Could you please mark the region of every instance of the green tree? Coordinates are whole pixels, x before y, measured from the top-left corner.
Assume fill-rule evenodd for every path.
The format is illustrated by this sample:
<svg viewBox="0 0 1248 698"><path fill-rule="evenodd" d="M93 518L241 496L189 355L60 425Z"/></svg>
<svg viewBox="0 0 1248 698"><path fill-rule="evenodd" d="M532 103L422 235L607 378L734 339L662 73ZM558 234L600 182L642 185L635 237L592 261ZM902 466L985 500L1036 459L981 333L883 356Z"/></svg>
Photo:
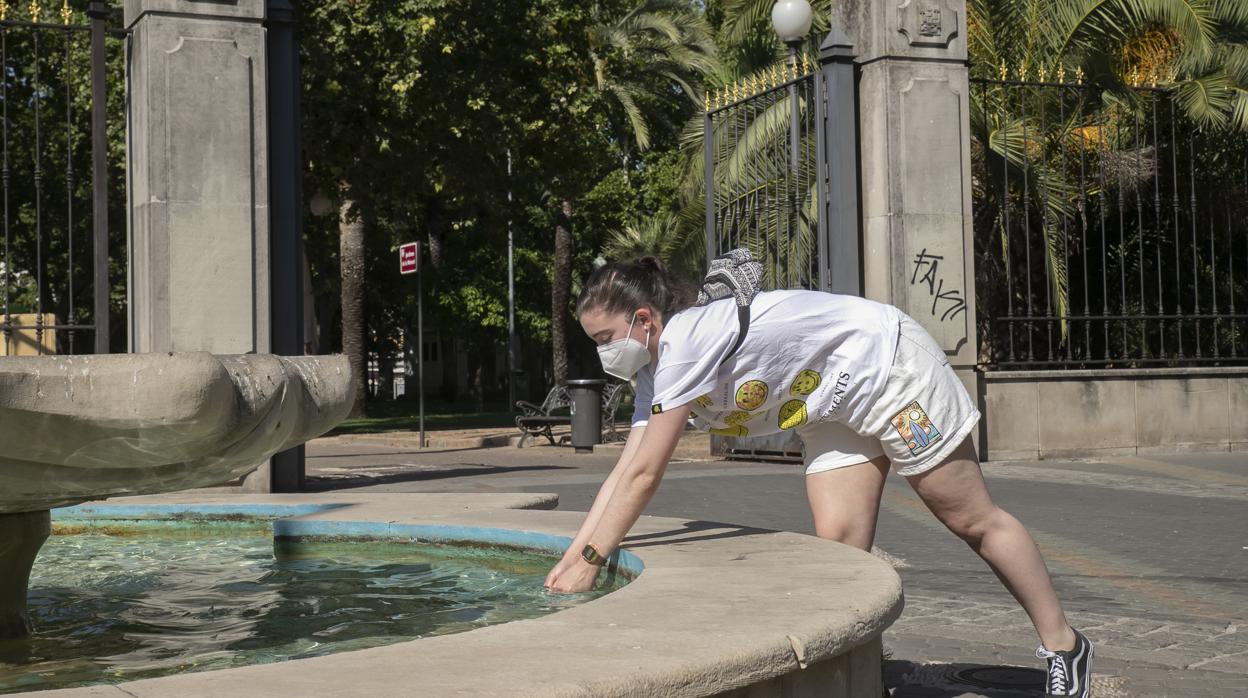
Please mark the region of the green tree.
<svg viewBox="0 0 1248 698"><path fill-rule="evenodd" d="M1009 238L1001 217L1006 207L1031 200L1030 214L1041 247L1049 300L1056 315L1069 315L1070 281L1061 223L1081 213L1077 173L1060 165L1077 161L1081 152L1091 160L1132 159L1133 141L1122 137L1122 127L1148 106L1131 87L1154 83L1175 94L1183 115L1196 126L1248 130L1248 55L1242 43L1248 32L1248 3L1215 0L974 0L968 4L968 44L973 74L979 77L1074 82L1077 74L1093 88L1077 105L1061 105L1070 95L1060 90L1030 90L1026 115L1008 100L1018 100L1017 93L1003 87L972 91L970 120L973 154L984 163L985 178L977 180L976 231L997 231L994 241L981 240L977 287L984 290L1000 288L991 278L1009 256ZM1002 302L998 294L980 297L985 311ZM1064 320L1057 329L1064 340L1070 329Z"/></svg>
<svg viewBox="0 0 1248 698"><path fill-rule="evenodd" d="M968 4L968 50L975 75L995 78L1003 65L1011 76L1027 70L1033 78L1043 69L1052 77L1062 67L1070 74L1082 68L1091 82L1114 91L1141 82L1173 85L1187 114L1198 123L1213 126L1231 125L1248 130L1248 4L1240 0L971 0Z"/></svg>
<svg viewBox="0 0 1248 698"><path fill-rule="evenodd" d="M615 146L619 151L625 174L629 172L630 142L643 152L653 145L653 124L665 122L673 133L676 125L669 120L672 101L682 99L690 110L698 104L696 85L700 85L703 76L717 69L713 43L705 19L698 11L682 0L648 0L618 15L616 8L595 4L587 37L586 68L581 73L592 75L589 114L603 120ZM563 190L556 195L559 208L555 230L555 253L552 298L552 337L555 383L561 383L567 379L567 324L571 285L572 251L572 198Z"/></svg>

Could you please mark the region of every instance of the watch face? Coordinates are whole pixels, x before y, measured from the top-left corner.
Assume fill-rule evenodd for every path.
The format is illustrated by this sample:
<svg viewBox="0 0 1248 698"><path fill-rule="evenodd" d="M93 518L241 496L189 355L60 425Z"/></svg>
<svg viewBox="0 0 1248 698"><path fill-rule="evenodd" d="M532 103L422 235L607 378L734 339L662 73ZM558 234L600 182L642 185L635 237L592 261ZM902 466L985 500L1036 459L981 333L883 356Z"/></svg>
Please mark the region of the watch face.
<svg viewBox="0 0 1248 698"><path fill-rule="evenodd" d="M584 560L592 564L598 564L601 558L597 551L593 547L592 545L586 545L583 549L581 555Z"/></svg>

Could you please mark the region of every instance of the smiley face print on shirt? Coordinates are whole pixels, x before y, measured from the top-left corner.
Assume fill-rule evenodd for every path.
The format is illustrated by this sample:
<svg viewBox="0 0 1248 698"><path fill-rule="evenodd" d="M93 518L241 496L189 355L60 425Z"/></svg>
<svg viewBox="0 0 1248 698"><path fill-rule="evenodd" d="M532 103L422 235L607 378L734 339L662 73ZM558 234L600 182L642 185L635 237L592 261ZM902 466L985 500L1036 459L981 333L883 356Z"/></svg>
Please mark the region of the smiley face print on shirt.
<svg viewBox="0 0 1248 698"><path fill-rule="evenodd" d="M735 399L737 407L745 411L753 411L762 406L766 400L769 390L767 384L759 380L749 380L739 386L735 394Z"/></svg>

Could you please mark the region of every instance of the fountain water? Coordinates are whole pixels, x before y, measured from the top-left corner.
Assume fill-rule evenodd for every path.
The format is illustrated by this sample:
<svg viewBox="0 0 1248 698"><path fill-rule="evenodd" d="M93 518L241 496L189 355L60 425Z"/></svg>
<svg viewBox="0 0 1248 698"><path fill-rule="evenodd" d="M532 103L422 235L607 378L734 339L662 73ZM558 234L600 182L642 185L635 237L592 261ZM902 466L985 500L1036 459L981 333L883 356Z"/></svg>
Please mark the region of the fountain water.
<svg viewBox="0 0 1248 698"><path fill-rule="evenodd" d="M280 357L269 355L216 356L205 353L0 358L0 579L0 639L27 633L26 598L28 579L37 552L50 533L49 509L110 496L155 493L221 484L242 476L273 455L326 432L347 416L354 392L346 357Z"/></svg>

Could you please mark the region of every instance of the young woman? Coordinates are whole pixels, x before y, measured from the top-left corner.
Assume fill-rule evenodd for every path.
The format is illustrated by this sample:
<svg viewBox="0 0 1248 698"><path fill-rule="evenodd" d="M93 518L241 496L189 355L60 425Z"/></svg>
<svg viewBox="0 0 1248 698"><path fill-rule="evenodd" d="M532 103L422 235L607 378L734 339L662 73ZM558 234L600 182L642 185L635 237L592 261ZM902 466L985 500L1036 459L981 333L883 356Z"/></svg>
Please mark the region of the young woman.
<svg viewBox="0 0 1248 698"><path fill-rule="evenodd" d="M732 287L735 296L695 306L696 290L669 274L655 258L605 265L590 276L578 301L579 322L597 343L605 371L624 379L636 378L636 404L632 429L616 466L603 484L585 520L561 561L550 572L544 584L554 592L576 592L590 589L607 557L618 547L655 492L691 412L696 424L719 434L749 436L794 429L804 444L807 494L818 535L866 550L872 546L883 487L890 467L905 478L936 517L981 556L1027 612L1043 644L1036 654L1049 662L1048 695L1088 696L1092 643L1068 625L1040 553L1024 526L990 500L969 435L981 416L936 342L913 320L894 307L859 298L811 291L760 292ZM748 304L748 324L738 308Z"/></svg>

